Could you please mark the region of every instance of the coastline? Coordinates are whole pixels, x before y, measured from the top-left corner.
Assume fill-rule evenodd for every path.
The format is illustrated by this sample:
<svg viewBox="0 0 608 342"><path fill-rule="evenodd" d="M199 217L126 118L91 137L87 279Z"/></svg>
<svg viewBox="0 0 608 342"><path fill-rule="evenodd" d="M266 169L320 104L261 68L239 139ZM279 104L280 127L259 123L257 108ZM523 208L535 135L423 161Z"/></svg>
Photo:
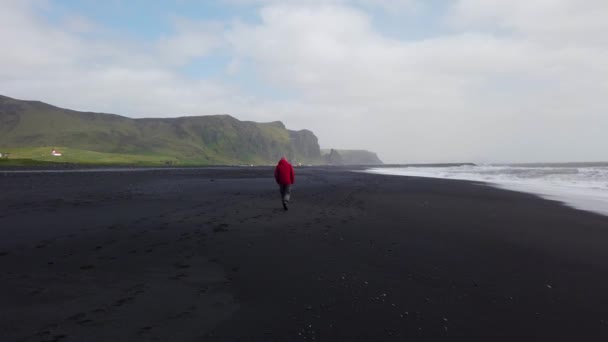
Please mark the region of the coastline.
<svg viewBox="0 0 608 342"><path fill-rule="evenodd" d="M151 169L147 172L5 173L0 179L0 285L1 319L0 334L10 340L33 341L46 340L131 341L168 340L192 341L277 340L385 340L466 338L473 341L510 340L527 337L560 340L603 340L608 338L608 260L608 217L569 208L528 194L497 189L476 182L367 174L343 168L297 168L291 211L283 213L270 168Z"/></svg>
<svg viewBox="0 0 608 342"><path fill-rule="evenodd" d="M376 174L417 177L435 179L458 180L482 183L495 188L532 194L540 197L544 199L557 201L572 208L608 216L608 188L602 189L594 187L574 186L578 181L573 181L569 183L562 181L561 183L549 182L544 183L540 180L522 179L518 180L508 179L494 179L486 177L480 174L466 174L462 175L454 174L434 174L427 171L419 171L415 169L390 167L386 168L369 168L366 172ZM600 167L605 167L607 163L570 163L565 165L582 165L587 166L595 164ZM524 166L546 166L552 164L521 164ZM519 165L503 165L509 167Z"/></svg>

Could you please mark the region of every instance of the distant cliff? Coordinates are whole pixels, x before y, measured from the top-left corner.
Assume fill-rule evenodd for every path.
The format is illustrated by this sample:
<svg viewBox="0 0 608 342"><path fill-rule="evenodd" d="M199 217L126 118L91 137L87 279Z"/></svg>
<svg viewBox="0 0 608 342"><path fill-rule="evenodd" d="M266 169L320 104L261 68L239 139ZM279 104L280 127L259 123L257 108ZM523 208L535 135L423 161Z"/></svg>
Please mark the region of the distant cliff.
<svg viewBox="0 0 608 342"><path fill-rule="evenodd" d="M317 137L309 130L294 131L287 130L282 122L261 123L242 121L228 115L195 116L174 118L134 119L112 114L81 112L64 109L36 101L23 101L0 96L0 152L11 152L11 157L41 160L86 163L168 164L176 165L259 164L274 164L282 155L297 163L323 164ZM59 158L50 155L50 148L56 148L65 153Z"/></svg>
<svg viewBox="0 0 608 342"><path fill-rule="evenodd" d="M366 165L378 165L382 163L375 153L362 150L333 150L322 153L316 135L309 130L289 131L282 122L259 123L239 120L229 115L192 116L173 118L154 118L134 119L112 114L72 111L36 101L22 101L0 95L0 152L10 153L11 158L96 164L197 165L228 165L243 164L272 165L284 155L295 164ZM51 155L51 148L63 152L60 157Z"/></svg>
<svg viewBox="0 0 608 342"><path fill-rule="evenodd" d="M318 163L323 163L323 159L322 159L318 140L312 131L306 130L301 130L299 131L289 131L291 144L293 151L292 153L296 158L290 158L296 162L305 162L310 161Z"/></svg>
<svg viewBox="0 0 608 342"><path fill-rule="evenodd" d="M322 150L323 155L326 163L332 165L382 165L383 163L378 157L375 153L369 151L363 150L339 150L332 149L328 150Z"/></svg>

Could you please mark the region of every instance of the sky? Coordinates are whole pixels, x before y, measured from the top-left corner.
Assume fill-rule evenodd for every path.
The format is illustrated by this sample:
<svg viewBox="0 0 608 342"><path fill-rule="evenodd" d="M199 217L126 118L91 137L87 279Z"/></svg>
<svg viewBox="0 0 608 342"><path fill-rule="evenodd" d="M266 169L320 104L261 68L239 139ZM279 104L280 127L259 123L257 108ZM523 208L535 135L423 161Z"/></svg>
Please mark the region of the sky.
<svg viewBox="0 0 608 342"><path fill-rule="evenodd" d="M38 100L69 109L113 113L135 118L222 114L259 122L282 121L290 130L311 129L317 136L322 148L373 150L387 163L446 162L551 162L608 160L608 0L231 0L165 0L0 0L0 94L16 98Z"/></svg>

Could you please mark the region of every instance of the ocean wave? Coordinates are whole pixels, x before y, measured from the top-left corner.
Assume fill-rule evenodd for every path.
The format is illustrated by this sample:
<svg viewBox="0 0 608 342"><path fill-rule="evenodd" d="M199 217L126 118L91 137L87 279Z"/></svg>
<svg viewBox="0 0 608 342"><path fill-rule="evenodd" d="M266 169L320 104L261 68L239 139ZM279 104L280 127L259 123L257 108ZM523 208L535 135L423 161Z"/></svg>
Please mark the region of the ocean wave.
<svg viewBox="0 0 608 342"><path fill-rule="evenodd" d="M554 200L558 200L570 206L580 209L608 215L608 166L601 163L594 164L506 165L486 165L476 166L468 165L453 167L422 167L376 168L368 170L368 172L382 174L464 180L481 181L505 189L533 193Z"/></svg>

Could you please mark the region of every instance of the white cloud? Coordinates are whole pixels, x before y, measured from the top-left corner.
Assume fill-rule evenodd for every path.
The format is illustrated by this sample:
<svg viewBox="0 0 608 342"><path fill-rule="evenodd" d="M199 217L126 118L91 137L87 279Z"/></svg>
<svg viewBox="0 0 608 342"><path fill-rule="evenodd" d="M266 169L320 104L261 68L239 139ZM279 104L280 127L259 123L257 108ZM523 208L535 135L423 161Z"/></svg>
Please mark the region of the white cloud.
<svg viewBox="0 0 608 342"><path fill-rule="evenodd" d="M199 22L174 16L173 21L175 28L175 33L161 37L157 43L158 53L165 58L171 63L179 65L185 64L193 59L204 57L217 49L222 47L224 43L223 36L224 25L219 22Z"/></svg>
<svg viewBox="0 0 608 342"><path fill-rule="evenodd" d="M262 25L237 27L229 36L238 53L254 58L268 82L293 88L303 102L332 107L349 114L342 116L321 111L307 113L311 122L324 122L311 127L320 133L327 145L355 146L364 142L390 161L417 160L541 160L600 159L604 155L597 142L604 139L594 127L599 124L608 125L607 105L601 94L605 92L607 46L597 43L597 37L605 37L602 25L588 25L582 20L574 20L558 32L559 25L553 25L572 2L564 3L564 8L538 6L548 11L549 17L544 19L536 8L509 11L508 5L496 6L498 10L479 13L466 8L473 7L470 1L463 1L448 21L463 25L451 33L419 41L402 41L388 38L375 30L368 15L360 10L336 4L323 6L271 5L261 11ZM571 36L583 33L589 36L585 44L569 44L568 40L559 41L560 36ZM497 13L502 16L500 22L508 23L492 29L479 28L478 22L494 20ZM608 18L606 11L596 8L592 17ZM580 139L576 142L564 138L565 131ZM526 23L533 18L548 24ZM526 150L518 148L525 141L530 145ZM512 30L506 33L495 32L500 28Z"/></svg>
<svg viewBox="0 0 608 342"><path fill-rule="evenodd" d="M0 56L0 93L21 98L42 100L57 105L75 109L111 112L134 116L152 116L198 114L211 114L233 110L241 105L236 100L228 105L226 100L238 92L222 84L206 80L195 80L179 76L171 67L175 63L204 55L206 48L178 49L188 35L194 44L201 43L201 32L183 33L184 30L201 27L180 21L176 21L177 31L175 36L159 40L158 45L142 43L137 44L114 37L107 39L86 38L65 27L57 27L37 16L34 10L37 3L4 2L0 11L0 45L7 47ZM167 44L171 52L158 52L156 46ZM69 17L63 22L71 22ZM89 22L91 27L98 27Z"/></svg>
<svg viewBox="0 0 608 342"><path fill-rule="evenodd" d="M241 62L237 59L232 59L228 65L227 64L226 70L225 70L228 75L236 75L239 71L241 67Z"/></svg>
<svg viewBox="0 0 608 342"><path fill-rule="evenodd" d="M291 128L311 128L326 147L373 149L388 162L479 160L500 161L603 160L608 146L602 127L608 127L608 62L608 3L604 1L547 0L521 1L461 0L452 2L441 22L443 30L426 39L410 40L387 37L375 27L379 18L370 16L369 8L410 15L429 3L415 0L391 1L346 0L312 1L224 0L259 8L260 23L252 24L237 22L198 22L174 17L175 31L152 42L135 42L107 34L92 38L79 34L103 28L76 14L57 27L34 15L32 2L9 1L0 5L0 45L12 47L0 53L0 93L17 97L39 99L70 108L103 111L135 116L162 116L192 114L230 113L242 119L264 121L282 120ZM223 74L228 78L198 79L180 73L178 67L219 52L227 58ZM244 74L256 75L261 86L269 86L289 95L282 100L230 86L227 82Z"/></svg>
<svg viewBox="0 0 608 342"><path fill-rule="evenodd" d="M605 18L608 10L608 2L601 0L588 0L584 1L560 0L514 1L490 0L460 0L455 3L453 17L455 22L465 25L480 25L491 28L495 27L513 30L520 33L524 33L529 35L564 39L576 35L584 41L594 41L602 31L608 29L608 23ZM560 37L553 37L556 33ZM567 34L566 38L562 34Z"/></svg>
<svg viewBox="0 0 608 342"><path fill-rule="evenodd" d="M74 15L67 17L63 23L66 29L71 32L80 33L91 33L98 32L102 29L97 24L82 15L74 14Z"/></svg>

